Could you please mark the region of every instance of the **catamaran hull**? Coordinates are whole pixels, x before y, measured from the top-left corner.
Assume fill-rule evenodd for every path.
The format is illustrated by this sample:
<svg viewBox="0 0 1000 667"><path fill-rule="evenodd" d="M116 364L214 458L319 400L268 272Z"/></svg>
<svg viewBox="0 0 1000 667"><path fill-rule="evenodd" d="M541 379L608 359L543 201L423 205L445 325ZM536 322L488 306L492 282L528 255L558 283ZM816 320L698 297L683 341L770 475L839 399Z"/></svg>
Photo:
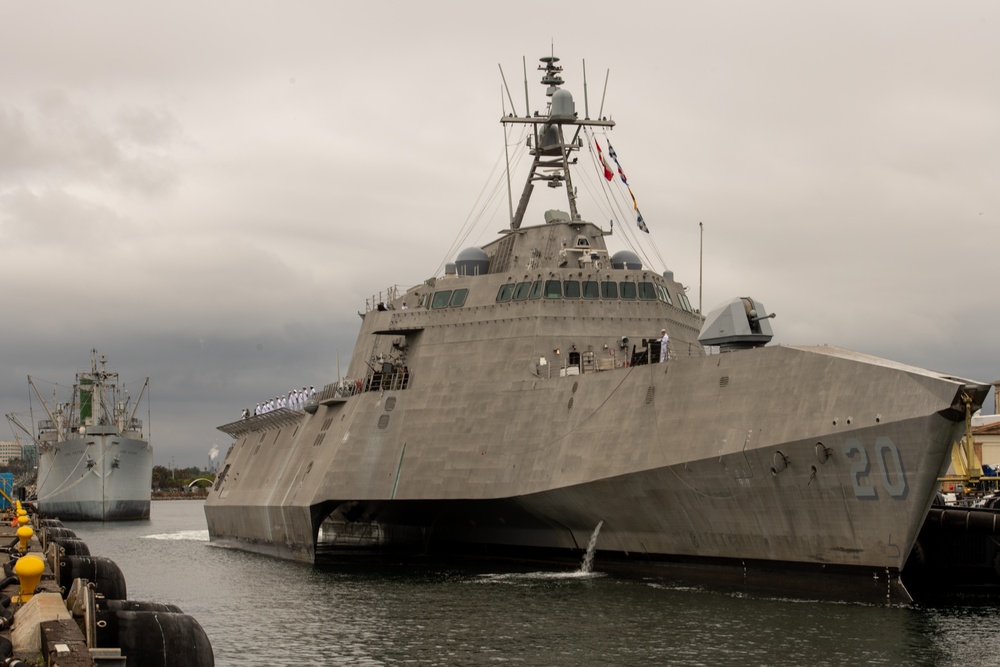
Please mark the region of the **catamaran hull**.
<svg viewBox="0 0 1000 667"><path fill-rule="evenodd" d="M313 415L265 417L245 426L205 507L212 541L304 562L316 559L318 532L325 517L346 524L377 524L382 547L404 542L425 550L455 545L573 551L584 549L598 522L602 522L598 550L623 557L709 563L755 563L786 570L808 568L886 575L901 570L920 529L952 446L964 427L963 394L981 402L987 387L835 348L772 347L555 379L465 385L443 384L414 391L369 392L341 401L325 401Z"/></svg>
<svg viewBox="0 0 1000 667"><path fill-rule="evenodd" d="M48 446L39 458L38 509L46 515L68 521L112 521L149 519L152 473L152 451L147 442L111 434L88 434L83 437L60 441Z"/></svg>

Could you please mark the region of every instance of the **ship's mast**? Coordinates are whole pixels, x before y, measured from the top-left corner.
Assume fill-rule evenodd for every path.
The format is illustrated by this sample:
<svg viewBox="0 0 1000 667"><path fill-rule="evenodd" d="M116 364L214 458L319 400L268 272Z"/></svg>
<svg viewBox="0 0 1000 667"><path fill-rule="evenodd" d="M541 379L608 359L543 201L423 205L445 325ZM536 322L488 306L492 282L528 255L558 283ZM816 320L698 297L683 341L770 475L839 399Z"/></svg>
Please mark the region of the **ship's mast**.
<svg viewBox="0 0 1000 667"><path fill-rule="evenodd" d="M49 419L56 428L57 436L60 441L64 435L61 420L56 417L51 410L34 383L30 375L27 377L30 386L40 401L45 412ZM57 403L54 398L53 405L55 406Z"/></svg>
<svg viewBox="0 0 1000 667"><path fill-rule="evenodd" d="M6 417L10 423L29 437L37 446L40 442L33 432L23 424L21 420L16 414L11 413L6 415ZM20 444L20 437L16 429L14 431L14 436L16 441Z"/></svg>
<svg viewBox="0 0 1000 667"><path fill-rule="evenodd" d="M123 430L130 430L137 410L141 402L149 383L149 376L145 380L141 390L132 408L124 422L120 427Z"/></svg>
<svg viewBox="0 0 1000 667"><path fill-rule="evenodd" d="M560 87L564 82L560 75L562 67L558 65L559 58L554 56L541 57L538 69L543 72L541 83L547 86L546 95L549 99L547 113L543 116L538 115L521 117L513 115L501 118L502 124L529 123L533 125L534 139L530 152L534 157L518 206L511 221L511 230L516 232L520 228L536 181L546 181L550 188L565 187L571 220L579 220L575 193L570 172L571 153L581 147L579 135L583 126L614 127L614 121L599 119L578 119L571 94ZM567 143L565 126L576 126L572 140Z"/></svg>

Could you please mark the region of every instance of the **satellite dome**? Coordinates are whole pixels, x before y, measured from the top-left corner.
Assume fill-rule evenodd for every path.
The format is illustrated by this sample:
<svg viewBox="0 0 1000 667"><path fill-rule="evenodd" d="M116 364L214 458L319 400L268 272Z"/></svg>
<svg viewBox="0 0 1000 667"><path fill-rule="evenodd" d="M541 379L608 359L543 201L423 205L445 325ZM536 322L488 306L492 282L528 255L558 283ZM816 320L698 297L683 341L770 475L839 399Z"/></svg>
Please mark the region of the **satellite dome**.
<svg viewBox="0 0 1000 667"><path fill-rule="evenodd" d="M637 270L642 269L642 263L638 256L633 252L628 250L622 250L615 253L611 258L612 267L615 269L630 269Z"/></svg>
<svg viewBox="0 0 1000 667"><path fill-rule="evenodd" d="M488 272L489 264L489 256L481 249L477 247L472 247L461 250L456 259L455 264L459 275L483 275Z"/></svg>
<svg viewBox="0 0 1000 667"><path fill-rule="evenodd" d="M564 89L557 89L552 96L550 117L565 116L571 117L575 115L575 106L574 101L570 92Z"/></svg>

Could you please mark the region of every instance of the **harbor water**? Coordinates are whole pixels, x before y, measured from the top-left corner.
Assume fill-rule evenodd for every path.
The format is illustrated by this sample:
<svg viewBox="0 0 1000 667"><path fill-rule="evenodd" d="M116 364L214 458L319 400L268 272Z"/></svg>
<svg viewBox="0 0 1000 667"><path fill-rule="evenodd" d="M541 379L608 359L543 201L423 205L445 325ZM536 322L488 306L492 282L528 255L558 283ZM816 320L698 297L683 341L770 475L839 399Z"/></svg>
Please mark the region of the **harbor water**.
<svg viewBox="0 0 1000 667"><path fill-rule="evenodd" d="M1000 609L994 604L962 604L936 607L867 605L768 598L656 580L613 576L602 573L598 555L592 572L522 568L506 563L344 562L313 567L210 545L201 500L154 501L149 521L65 524L89 545L92 555L112 558L124 572L129 599L173 603L199 621L211 640L217 666L384 665L694 665L931 665L1000 665Z"/></svg>

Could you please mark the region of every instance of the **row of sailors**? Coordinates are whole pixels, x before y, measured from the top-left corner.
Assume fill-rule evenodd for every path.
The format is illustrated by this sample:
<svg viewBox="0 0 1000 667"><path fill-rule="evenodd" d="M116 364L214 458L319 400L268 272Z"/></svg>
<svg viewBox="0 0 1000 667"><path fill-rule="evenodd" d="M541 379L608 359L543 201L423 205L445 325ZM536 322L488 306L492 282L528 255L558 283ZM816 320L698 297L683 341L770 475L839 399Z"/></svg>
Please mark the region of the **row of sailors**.
<svg viewBox="0 0 1000 667"><path fill-rule="evenodd" d="M304 387L300 390L292 390L285 396L279 396L257 404L255 408L252 412L248 409L243 410L242 418L245 419L251 416L256 416L263 415L278 409L302 410L306 401L315 395L317 390L311 385L308 389Z"/></svg>

